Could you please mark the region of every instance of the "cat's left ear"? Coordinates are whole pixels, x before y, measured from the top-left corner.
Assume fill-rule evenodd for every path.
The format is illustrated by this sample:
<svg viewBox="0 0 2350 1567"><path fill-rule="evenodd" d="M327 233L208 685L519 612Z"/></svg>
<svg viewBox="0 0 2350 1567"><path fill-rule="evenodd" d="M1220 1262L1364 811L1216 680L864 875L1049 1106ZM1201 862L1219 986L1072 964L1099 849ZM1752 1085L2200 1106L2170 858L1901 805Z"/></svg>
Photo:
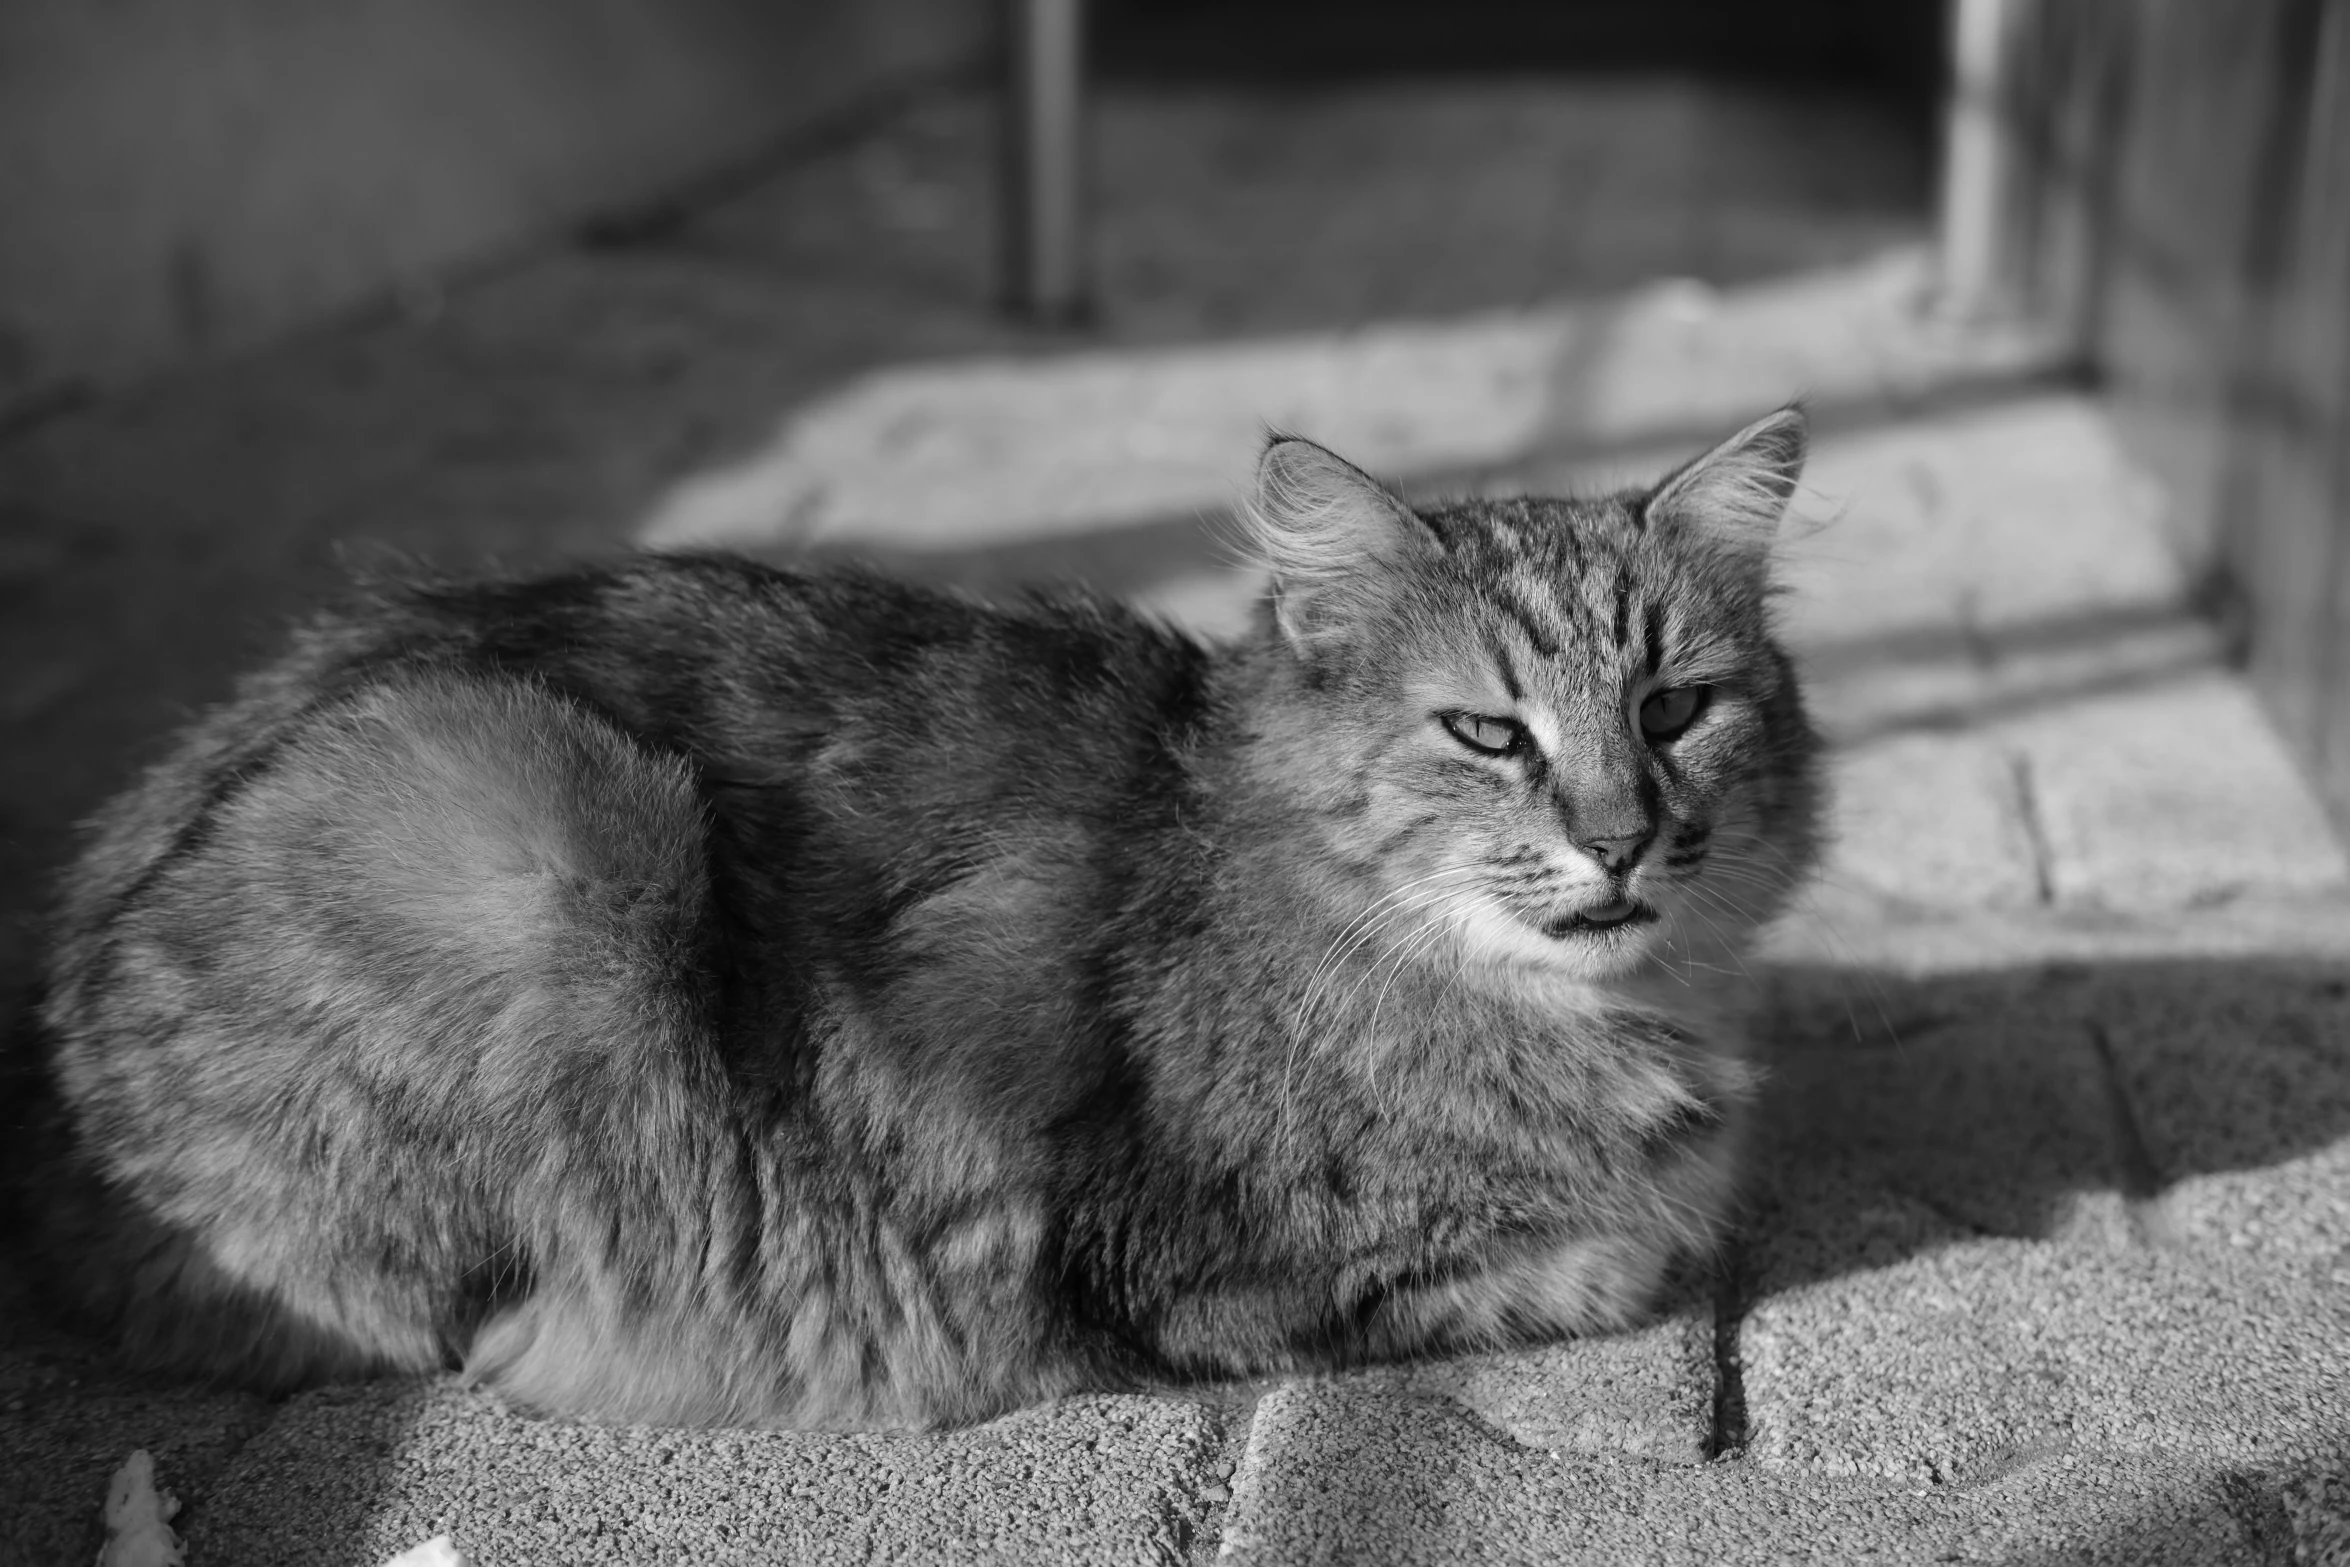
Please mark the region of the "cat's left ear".
<svg viewBox="0 0 2350 1567"><path fill-rule="evenodd" d="M1797 489L1808 448L1807 419L1800 407L1790 406L1759 420L1661 481L1640 508L1643 521L1687 527L1757 560L1767 557L1781 521Z"/></svg>
<svg viewBox="0 0 2350 1567"><path fill-rule="evenodd" d="M1305 642L1343 622L1377 580L1381 569L1441 552L1436 536L1402 499L1377 480L1314 442L1277 434L1270 439L1259 463L1256 492L1247 516L1258 552L1273 571L1276 616L1284 634L1294 643Z"/></svg>

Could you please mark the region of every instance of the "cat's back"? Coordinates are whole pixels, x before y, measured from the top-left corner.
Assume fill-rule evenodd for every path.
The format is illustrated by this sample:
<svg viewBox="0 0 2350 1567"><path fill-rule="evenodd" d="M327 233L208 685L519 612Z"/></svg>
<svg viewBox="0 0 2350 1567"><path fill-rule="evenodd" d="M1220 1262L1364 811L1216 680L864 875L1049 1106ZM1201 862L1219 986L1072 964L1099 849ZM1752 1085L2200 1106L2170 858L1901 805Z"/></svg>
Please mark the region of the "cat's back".
<svg viewBox="0 0 2350 1567"><path fill-rule="evenodd" d="M448 1032L428 1013L494 995L592 1032L634 996L685 995L720 971L763 1036L808 1004L807 977L822 970L863 986L888 984L920 950L945 998L1001 983L997 975L1083 969L1086 935L1114 915L1160 824L1180 817L1185 751L1205 716L1208 655L1194 643L1122 611L1077 598L1002 609L861 574L794 574L726 557L646 558L536 579L393 584L320 616L107 810L66 885L46 1008L68 1083L148 1099L165 1055L132 1041L182 1041L190 1062L211 1060L187 1017L277 1018L255 1037L309 1038L317 1008L417 1038ZM882 1005L924 1013L947 1000L894 992Z"/></svg>
<svg viewBox="0 0 2350 1567"><path fill-rule="evenodd" d="M335 725L391 689L502 690L440 720L464 729L494 729L523 688L570 708L652 757L676 758L722 816L756 790L830 800L843 820L899 819L899 828L986 813L1115 811L1165 737L1190 725L1203 699L1206 654L1189 640L1116 607L1074 595L1002 608L856 571L794 573L727 556L646 556L539 577L374 584L301 626L284 656L253 674L102 813L61 901L62 948L68 952L162 864L205 833L205 819L275 766L298 735Z"/></svg>
<svg viewBox="0 0 2350 1567"><path fill-rule="evenodd" d="M395 584L317 618L109 809L68 885L44 1012L54 1068L93 1175L139 1199L138 1219L66 1220L122 1239L94 1269L144 1248L174 1282L83 1292L131 1302L124 1335L149 1360L222 1366L268 1385L382 1367L423 1368L515 1286L498 1271L517 1242L503 1192L529 1188L539 1148L639 1150L672 1161L728 1098L737 1040L755 1038L756 1075L787 1074L816 1012L849 1010L967 1049L971 1017L1057 1018L1089 967L1083 946L1119 898L1110 852L1138 856L1182 777L1180 754L1204 700L1207 654L1184 638L1083 599L999 609L863 575L796 575L724 558L646 559L534 580ZM282 1310L224 1320L212 1310L265 1280ZM1055 1038L994 1041L1022 1060L1067 1045ZM254 1259L254 1278L211 1276L219 1257ZM416 1255L389 1275L379 1257Z"/></svg>

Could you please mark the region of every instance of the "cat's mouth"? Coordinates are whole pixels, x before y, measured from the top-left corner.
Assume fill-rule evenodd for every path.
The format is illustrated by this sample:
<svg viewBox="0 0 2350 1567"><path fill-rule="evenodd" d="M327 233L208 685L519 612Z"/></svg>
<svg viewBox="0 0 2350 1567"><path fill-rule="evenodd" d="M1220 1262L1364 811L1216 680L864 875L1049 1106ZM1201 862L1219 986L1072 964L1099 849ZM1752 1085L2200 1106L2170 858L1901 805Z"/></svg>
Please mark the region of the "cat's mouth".
<svg viewBox="0 0 2350 1567"><path fill-rule="evenodd" d="M1542 927L1546 935L1558 940L1577 934L1604 932L1655 921L1660 916L1653 907L1628 898L1620 898L1609 903L1597 906L1548 922Z"/></svg>

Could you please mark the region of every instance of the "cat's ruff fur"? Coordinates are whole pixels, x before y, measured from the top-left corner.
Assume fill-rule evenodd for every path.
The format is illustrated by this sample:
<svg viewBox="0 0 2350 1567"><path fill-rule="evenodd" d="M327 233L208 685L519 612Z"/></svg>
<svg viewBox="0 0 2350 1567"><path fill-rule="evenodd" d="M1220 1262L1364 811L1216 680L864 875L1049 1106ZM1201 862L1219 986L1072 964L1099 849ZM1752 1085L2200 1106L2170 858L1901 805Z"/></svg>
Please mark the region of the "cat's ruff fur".
<svg viewBox="0 0 2350 1567"><path fill-rule="evenodd" d="M55 1279L145 1361L268 1387L461 1365L529 1404L596 1418L865 1428L961 1422L1069 1390L1324 1367L1611 1328L1636 1319L1670 1265L1717 1240L1748 1079L1735 1038L1737 951L1814 859L1817 746L1767 619L1769 538L1804 456L1799 415L1770 417L1644 494L1413 509L1318 446L1277 438L1264 458L1254 532L1277 577L1256 635L1220 650L1082 598L999 609L858 575L801 576L719 557L649 557L536 581L397 585L317 621L103 814L65 890L41 1019L72 1151L45 1175ZM1699 716L1668 737L1643 700L1680 690Z"/></svg>

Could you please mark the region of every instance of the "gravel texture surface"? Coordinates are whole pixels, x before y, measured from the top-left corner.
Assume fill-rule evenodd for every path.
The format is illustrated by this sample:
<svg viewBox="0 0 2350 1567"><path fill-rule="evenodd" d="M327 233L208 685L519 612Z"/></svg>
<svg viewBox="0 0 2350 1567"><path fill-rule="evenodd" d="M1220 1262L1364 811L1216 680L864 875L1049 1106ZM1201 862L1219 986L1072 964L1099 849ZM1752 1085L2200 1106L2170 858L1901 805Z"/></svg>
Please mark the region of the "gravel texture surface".
<svg viewBox="0 0 2350 1567"><path fill-rule="evenodd" d="M336 1388L294 1399L210 1488L206 1516L188 1533L192 1560L266 1567L376 1563L418 1541L445 1532L475 1561L497 1567L597 1563L1056 1561L1155 1564L1184 1556L1204 1519L1224 1417L1203 1403L1143 1398L1074 1399L947 1435L895 1436L591 1427L520 1416L455 1385Z"/></svg>
<svg viewBox="0 0 2350 1567"><path fill-rule="evenodd" d="M2272 1499L2247 1493L2219 1469L2167 1454L2027 1452L1965 1484L1933 1486L1874 1476L1834 1476L1741 1462L1679 1467L1518 1447L1424 1405L1299 1385L1274 1396L1261 1408L1224 1536L1224 1561L1273 1564L1373 1562L1413 1567L1456 1564L1950 1561L2127 1564L2253 1564L2273 1561L2293 1529Z"/></svg>

